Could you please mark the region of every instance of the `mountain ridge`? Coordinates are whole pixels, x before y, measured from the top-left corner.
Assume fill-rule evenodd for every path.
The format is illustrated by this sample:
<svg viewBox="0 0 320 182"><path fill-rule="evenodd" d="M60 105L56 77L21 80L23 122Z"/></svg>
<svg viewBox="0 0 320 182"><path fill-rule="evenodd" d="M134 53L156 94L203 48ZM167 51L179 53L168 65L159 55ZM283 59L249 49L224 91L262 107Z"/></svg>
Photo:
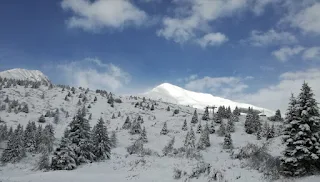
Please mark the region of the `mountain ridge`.
<svg viewBox="0 0 320 182"><path fill-rule="evenodd" d="M11 69L0 72L0 77L4 78L20 80L25 80L34 81L39 82L37 81L48 83L50 83L50 81L46 75L40 71L38 70L31 70L19 68L13 68L15 69Z"/></svg>
<svg viewBox="0 0 320 182"><path fill-rule="evenodd" d="M162 83L142 95L149 97L153 99L159 99L166 102L170 102L176 104L185 105L189 105L195 108L199 109L203 109L209 105L213 105L217 107L222 106L230 106L232 110L236 107L242 108L246 108L251 107L262 112L268 116L274 115L274 111L268 109L255 106L250 104L237 102L227 99L215 96L211 95L213 94L196 92L187 90L175 85L168 83Z"/></svg>

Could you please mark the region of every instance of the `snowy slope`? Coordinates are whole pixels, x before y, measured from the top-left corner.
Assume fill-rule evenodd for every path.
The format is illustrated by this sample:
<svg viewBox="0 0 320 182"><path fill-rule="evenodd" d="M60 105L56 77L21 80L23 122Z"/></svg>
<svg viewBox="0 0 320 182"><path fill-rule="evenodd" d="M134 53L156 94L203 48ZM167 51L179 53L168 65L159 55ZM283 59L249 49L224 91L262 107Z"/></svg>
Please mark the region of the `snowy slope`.
<svg viewBox="0 0 320 182"><path fill-rule="evenodd" d="M248 104L235 102L230 100L219 97L214 96L210 94L202 93L195 92L186 90L180 87L173 85L169 83L164 83L154 88L150 91L144 94L146 96L150 98L157 99L161 99L162 101L169 102L182 105L189 105L195 108L203 109L207 106L217 106L215 107L224 106L230 106L232 110L236 107L243 108L253 107L255 109L265 113L268 116L274 115L274 112L270 110L258 107Z"/></svg>
<svg viewBox="0 0 320 182"><path fill-rule="evenodd" d="M47 76L45 75L40 71L36 70L32 70L22 69L17 68L15 69L8 70L1 72L0 73L0 77L4 78L8 78L20 80L38 81L44 82L46 83L50 83L50 82Z"/></svg>

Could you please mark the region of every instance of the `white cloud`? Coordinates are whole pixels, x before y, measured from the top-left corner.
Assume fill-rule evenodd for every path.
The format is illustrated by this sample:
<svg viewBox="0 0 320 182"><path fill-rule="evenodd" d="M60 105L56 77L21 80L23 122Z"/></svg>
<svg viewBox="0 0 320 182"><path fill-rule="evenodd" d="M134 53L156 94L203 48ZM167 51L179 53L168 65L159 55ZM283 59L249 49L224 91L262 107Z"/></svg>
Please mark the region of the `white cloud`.
<svg viewBox="0 0 320 182"><path fill-rule="evenodd" d="M187 77L183 78L181 78L177 79L178 82L187 82L193 80L194 80L199 77L198 76L197 74L193 74Z"/></svg>
<svg viewBox="0 0 320 182"><path fill-rule="evenodd" d="M224 34L220 33L209 33L205 35L202 38L197 40L197 42L200 46L204 48L208 46L217 46L222 44L227 41L228 41L228 39Z"/></svg>
<svg viewBox="0 0 320 182"><path fill-rule="evenodd" d="M301 53L305 48L301 46L297 46L292 48L288 47L283 47L278 50L272 52L272 55L276 57L279 61L284 62L288 60L288 59Z"/></svg>
<svg viewBox="0 0 320 182"><path fill-rule="evenodd" d="M306 49L303 54L302 57L305 60L320 60L320 47L312 47L307 49Z"/></svg>
<svg viewBox="0 0 320 182"><path fill-rule="evenodd" d="M301 10L297 13L296 14L292 14L286 18L286 22L287 21L292 25L290 26L295 27L299 28L305 32L312 33L320 34L320 3L318 2L316 2L312 4Z"/></svg>
<svg viewBox="0 0 320 182"><path fill-rule="evenodd" d="M185 84L185 88L188 89L196 91L204 91L209 90L211 91L215 94L213 95L229 96L232 94L241 92L248 87L248 86L241 81L245 79L243 79L238 77L209 77L207 76L200 79L191 80Z"/></svg>
<svg viewBox="0 0 320 182"><path fill-rule="evenodd" d="M87 31L91 31L95 32L100 30L102 28L121 28L127 25L134 25L138 26L142 24L147 18L147 14L134 5L128 0L98 0L94 1L84 0L63 0L61 5L64 10L72 10L73 16L69 18L67 22L69 27L74 28L81 28Z"/></svg>
<svg viewBox="0 0 320 182"><path fill-rule="evenodd" d="M87 58L87 59L80 61L76 61L64 64L58 65L58 69L62 74L66 80L67 84L78 86L81 86L86 88L99 89L103 89L115 91L121 88L125 85L129 83L131 79L130 75L117 66L111 63L107 64L103 63L98 59Z"/></svg>
<svg viewBox="0 0 320 182"><path fill-rule="evenodd" d="M241 10L247 6L247 0L214 0L216 1L208 0L176 0L175 2L179 5L177 9L176 16L172 18L173 17L164 17L162 23L162 28L157 31L157 35L165 38L168 40L172 40L178 43L184 43L189 41L198 39L211 31L209 23L219 18L224 17L231 16L235 13Z"/></svg>
<svg viewBox="0 0 320 182"><path fill-rule="evenodd" d="M250 103L254 105L274 110L279 109L283 112L287 109L289 98L293 92L296 97L300 90L303 82L306 81L312 89L314 93L317 100L320 101L320 68L313 68L315 69L310 69L302 71L291 72L287 72L280 75L278 83L261 89L254 93L250 94L241 94L236 97L240 98L236 100L240 101Z"/></svg>
<svg viewBox="0 0 320 182"><path fill-rule="evenodd" d="M295 36L289 32L278 32L273 29L268 30L270 31L265 32L254 30L252 31L250 37L244 42L247 42L254 46L264 46L282 44L292 44L297 42L297 40Z"/></svg>

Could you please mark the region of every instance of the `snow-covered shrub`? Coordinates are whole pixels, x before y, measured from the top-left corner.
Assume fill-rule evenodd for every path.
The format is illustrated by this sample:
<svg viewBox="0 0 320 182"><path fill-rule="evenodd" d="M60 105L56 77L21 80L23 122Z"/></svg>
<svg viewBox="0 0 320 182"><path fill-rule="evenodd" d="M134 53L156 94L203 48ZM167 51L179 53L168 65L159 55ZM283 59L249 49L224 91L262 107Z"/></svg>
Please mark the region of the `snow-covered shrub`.
<svg viewBox="0 0 320 182"><path fill-rule="evenodd" d="M177 109L176 108L173 112L173 114L179 114L179 110Z"/></svg>
<svg viewBox="0 0 320 182"><path fill-rule="evenodd" d="M180 179L182 175L182 170L178 169L179 168L174 168L174 170L173 174L174 172L173 177L175 179Z"/></svg>
<svg viewBox="0 0 320 182"><path fill-rule="evenodd" d="M115 101L113 102L118 103L122 103L122 100L119 98L117 98L113 100Z"/></svg>
<svg viewBox="0 0 320 182"><path fill-rule="evenodd" d="M211 165L208 163L203 162L199 162L196 167L193 168L191 173L189 177L190 178L198 178L201 174L208 175L210 174L211 170Z"/></svg>

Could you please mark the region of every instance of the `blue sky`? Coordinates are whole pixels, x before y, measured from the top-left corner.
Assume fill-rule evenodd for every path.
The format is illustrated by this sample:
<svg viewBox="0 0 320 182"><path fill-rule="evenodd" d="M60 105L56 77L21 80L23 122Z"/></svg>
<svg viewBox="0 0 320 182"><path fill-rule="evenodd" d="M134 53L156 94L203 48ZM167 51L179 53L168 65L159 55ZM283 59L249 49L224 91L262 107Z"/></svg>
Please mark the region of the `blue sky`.
<svg viewBox="0 0 320 182"><path fill-rule="evenodd" d="M169 82L191 90L205 92L237 100L242 100L272 109L286 104L291 92L298 92L302 80L307 80L320 96L319 76L320 64L320 2L316 0L157 0L55 0L48 1L37 0L1 0L0 5L0 71L17 67L42 70L55 83L82 85L95 88L102 88L123 93L137 93L142 92L163 82Z"/></svg>

